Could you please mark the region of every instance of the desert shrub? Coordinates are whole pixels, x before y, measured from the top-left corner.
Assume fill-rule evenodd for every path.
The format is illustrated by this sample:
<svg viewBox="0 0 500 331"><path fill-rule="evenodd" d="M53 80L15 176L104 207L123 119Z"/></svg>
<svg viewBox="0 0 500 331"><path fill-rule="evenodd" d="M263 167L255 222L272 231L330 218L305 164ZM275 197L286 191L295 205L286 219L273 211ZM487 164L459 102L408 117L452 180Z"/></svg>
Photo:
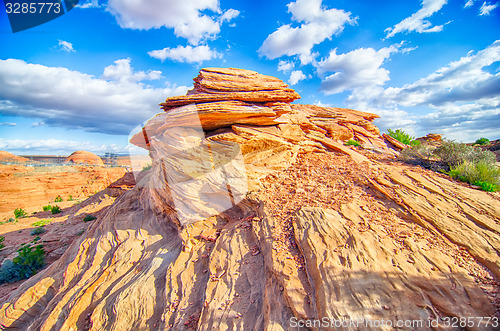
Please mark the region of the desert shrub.
<svg viewBox="0 0 500 331"><path fill-rule="evenodd" d="M45 232L45 228L43 226L39 226L41 227L38 227L32 230L30 234L33 236L35 235L39 235L44 233Z"/></svg>
<svg viewBox="0 0 500 331"><path fill-rule="evenodd" d="M475 144L481 145L485 145L489 143L490 142L489 139L482 137L484 138L480 138L475 141Z"/></svg>
<svg viewBox="0 0 500 331"><path fill-rule="evenodd" d="M7 259L5 260L0 268L0 283L11 282L23 279L27 279L33 275L45 265L45 252L41 244L35 247L28 245L23 245L18 251L18 256L11 260Z"/></svg>
<svg viewBox="0 0 500 331"><path fill-rule="evenodd" d="M419 165L427 168L431 168L435 170L439 170L433 168L439 167L438 161L437 163L434 154L435 147L427 144L421 144L402 150L400 154L399 159L408 163Z"/></svg>
<svg viewBox="0 0 500 331"><path fill-rule="evenodd" d="M484 162L491 164L496 164L496 159L495 154L488 150L484 150L480 148L467 145L468 144L453 142L455 141L448 141L441 146L436 149L434 153L441 161L449 167L458 165L467 162L471 163Z"/></svg>
<svg viewBox="0 0 500 331"><path fill-rule="evenodd" d="M43 226L51 223L53 221L50 219L44 219L39 221L38 221L31 224L32 226L37 227Z"/></svg>
<svg viewBox="0 0 500 331"><path fill-rule="evenodd" d="M148 165L145 165L141 171L143 171L143 172L148 170L151 169L152 165L150 164L146 164Z"/></svg>
<svg viewBox="0 0 500 331"><path fill-rule="evenodd" d="M401 129L391 130L393 129L388 129L388 135L402 143L411 146L421 145L420 141L416 140L415 141L415 137L411 136L402 130Z"/></svg>
<svg viewBox="0 0 500 331"><path fill-rule="evenodd" d="M473 184L479 186L482 190L490 192L495 192L499 190L499 186L492 183L480 181L477 181Z"/></svg>
<svg viewBox="0 0 500 331"><path fill-rule="evenodd" d="M360 143L358 141L352 139L348 140L348 141L344 143L344 145L349 146L356 146L356 147L360 146Z"/></svg>
<svg viewBox="0 0 500 331"><path fill-rule="evenodd" d="M18 221L14 218L10 218L5 222L10 223L15 223Z"/></svg>
<svg viewBox="0 0 500 331"><path fill-rule="evenodd" d="M5 238L2 236L0 236L0 250L5 247L4 240L5 242Z"/></svg>
<svg viewBox="0 0 500 331"><path fill-rule="evenodd" d="M448 173L451 177L471 184L479 186L486 191L497 191L500 186L500 169L496 165L483 160L482 161L476 162L466 161L460 164L450 167L450 171Z"/></svg>
<svg viewBox="0 0 500 331"><path fill-rule="evenodd" d="M43 209L43 211L51 211L52 210L52 206L51 205L47 205L42 207Z"/></svg>
<svg viewBox="0 0 500 331"><path fill-rule="evenodd" d="M96 219L96 217L91 214L89 214L85 216L83 220L85 222L87 222L92 221Z"/></svg>
<svg viewBox="0 0 500 331"><path fill-rule="evenodd" d="M55 198L54 202L63 202L63 200L61 196L59 195Z"/></svg>
<svg viewBox="0 0 500 331"><path fill-rule="evenodd" d="M52 214L57 214L62 212L61 208L59 206L55 205L56 206L52 206L51 211Z"/></svg>
<svg viewBox="0 0 500 331"><path fill-rule="evenodd" d="M19 218L23 218L28 216L25 210L21 208L17 208L16 210L15 208L14 215L16 219Z"/></svg>
<svg viewBox="0 0 500 331"><path fill-rule="evenodd" d="M69 195L67 202L68 201L73 201L74 200L72 196L73 195Z"/></svg>

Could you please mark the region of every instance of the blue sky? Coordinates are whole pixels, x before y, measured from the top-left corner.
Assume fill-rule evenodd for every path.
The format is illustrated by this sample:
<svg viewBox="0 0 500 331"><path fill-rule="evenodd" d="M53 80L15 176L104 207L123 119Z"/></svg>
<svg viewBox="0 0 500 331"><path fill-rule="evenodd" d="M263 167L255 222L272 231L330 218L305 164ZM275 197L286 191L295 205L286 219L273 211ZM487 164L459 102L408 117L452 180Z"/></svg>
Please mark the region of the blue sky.
<svg viewBox="0 0 500 331"><path fill-rule="evenodd" d="M363 1L331 0L262 1L194 0L132 0L82 1L78 7L52 21L28 30L12 33L4 7L0 3L0 149L19 154L67 154L82 148L102 155L106 151L122 153L127 152L128 134L137 126L160 111L158 104L169 96L184 94L192 85L192 80L202 67L239 67L278 77L293 87L303 97L295 102L351 108L377 113L382 117L375 123L384 131L388 128L402 128L417 136L442 132L447 138L463 141L472 141L480 137L500 139L500 1L459 0Z"/></svg>

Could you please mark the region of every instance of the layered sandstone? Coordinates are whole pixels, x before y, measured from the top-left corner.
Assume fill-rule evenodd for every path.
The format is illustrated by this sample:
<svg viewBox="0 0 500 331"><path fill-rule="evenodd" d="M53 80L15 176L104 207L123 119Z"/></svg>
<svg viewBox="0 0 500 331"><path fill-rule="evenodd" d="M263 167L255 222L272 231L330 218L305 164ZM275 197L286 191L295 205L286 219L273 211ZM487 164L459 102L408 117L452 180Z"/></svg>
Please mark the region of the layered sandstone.
<svg viewBox="0 0 500 331"><path fill-rule="evenodd" d="M429 322L445 317L469 318L492 316L498 311L498 278L500 274L500 195L478 191L427 170L399 163L392 158L396 153L386 142L372 122L377 115L348 109L289 104L299 96L278 79L239 69L211 69L203 69L195 80L195 87L187 96L170 98L162 105L166 111L154 116L131 141L149 150L153 163L134 188L123 195L54 263L18 288L3 305L0 314L2 326L13 329L54 330L229 330L290 330L291 320L322 319L416 320L422 322L420 329L431 330ZM342 143L350 138L362 142L361 148L347 147ZM381 328L361 326L337 329L375 330ZM494 326L483 324L470 330L493 330Z"/></svg>

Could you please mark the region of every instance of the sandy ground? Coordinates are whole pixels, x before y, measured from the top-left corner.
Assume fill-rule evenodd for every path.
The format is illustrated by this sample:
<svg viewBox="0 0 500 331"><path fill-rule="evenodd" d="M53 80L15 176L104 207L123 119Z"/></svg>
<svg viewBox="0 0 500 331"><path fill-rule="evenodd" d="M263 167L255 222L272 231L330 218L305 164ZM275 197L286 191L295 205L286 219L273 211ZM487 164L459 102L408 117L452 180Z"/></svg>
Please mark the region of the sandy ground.
<svg viewBox="0 0 500 331"><path fill-rule="evenodd" d="M42 244L47 254L47 266L58 259L75 238L83 234L92 223L83 221L86 215L91 214L97 218L125 190L106 188L124 175L126 168L110 168L95 166L69 166L31 167L16 165L0 165L0 235L5 238L5 247L0 250L0 263L7 258L11 259L17 255L17 251L22 244L32 242L37 237L30 232L39 225L44 223L45 232L39 235L37 243ZM20 285L23 281L0 285L0 300ZM42 207L50 204L59 206L63 212L54 215L49 211L43 211ZM12 220L15 208L22 208L28 213L27 217ZM58 196L62 198L63 202L53 202Z"/></svg>
<svg viewBox="0 0 500 331"><path fill-rule="evenodd" d="M39 167L30 167L19 165L0 165L0 222L4 222L15 215L13 213L16 208L24 208L29 215L42 211L42 207L51 204L58 204L62 209L73 205L76 201L81 200L103 189L113 182L122 177L126 173L126 168L110 168L95 166L61 166ZM64 202L55 203L54 201L60 195Z"/></svg>

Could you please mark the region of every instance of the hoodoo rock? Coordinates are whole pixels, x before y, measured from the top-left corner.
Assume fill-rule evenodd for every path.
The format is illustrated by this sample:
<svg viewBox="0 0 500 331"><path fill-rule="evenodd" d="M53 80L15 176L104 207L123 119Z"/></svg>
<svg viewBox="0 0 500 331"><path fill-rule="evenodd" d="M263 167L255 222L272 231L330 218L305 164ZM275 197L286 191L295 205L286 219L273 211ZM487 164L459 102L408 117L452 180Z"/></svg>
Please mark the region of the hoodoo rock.
<svg viewBox="0 0 500 331"><path fill-rule="evenodd" d="M98 165L103 166L104 164L101 158L98 156L90 152L84 151L75 151L69 156L65 159L66 164L67 163L83 164L94 165Z"/></svg>
<svg viewBox="0 0 500 331"><path fill-rule="evenodd" d="M162 105L165 112L156 114L130 142L148 150L153 161L151 169L141 175L133 189L124 194L71 245L60 259L19 286L3 304L0 313L1 327L14 330L288 330L295 329L334 330L446 329L446 318L471 321L469 330L494 330L497 324L484 322L499 313L500 241L500 195L474 190L443 175L395 160L396 151L386 142L373 122L377 115L348 109L290 104L300 96L280 80L245 70L210 68L201 70L189 95L169 98ZM343 142L349 139L360 141L362 147L347 147Z"/></svg>

